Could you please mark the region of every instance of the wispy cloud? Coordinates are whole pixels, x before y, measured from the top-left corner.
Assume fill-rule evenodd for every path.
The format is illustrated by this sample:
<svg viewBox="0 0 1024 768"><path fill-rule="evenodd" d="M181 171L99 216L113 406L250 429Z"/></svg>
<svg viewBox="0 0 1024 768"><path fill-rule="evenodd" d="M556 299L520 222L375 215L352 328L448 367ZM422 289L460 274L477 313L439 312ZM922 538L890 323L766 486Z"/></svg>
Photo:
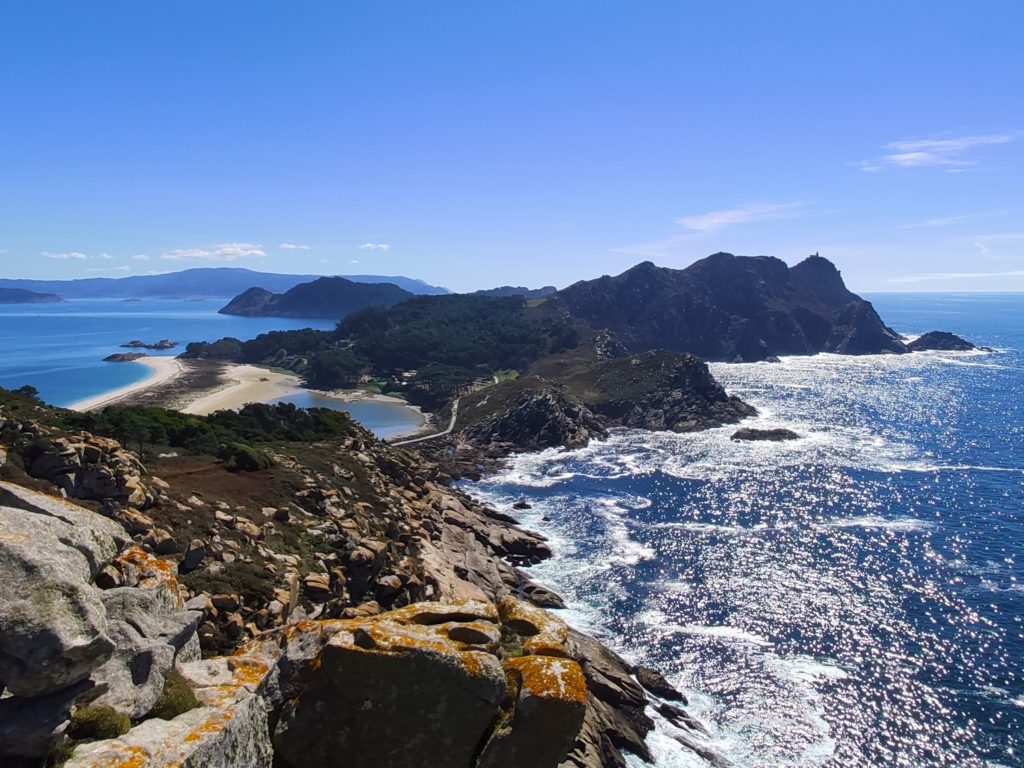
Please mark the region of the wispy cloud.
<svg viewBox="0 0 1024 768"><path fill-rule="evenodd" d="M132 271L132 267L129 265L122 265L115 267L101 267L85 268L83 271L87 273L99 273L122 272L127 272Z"/></svg>
<svg viewBox="0 0 1024 768"><path fill-rule="evenodd" d="M915 283L932 281L989 278L1024 277L1024 269L990 272L952 272L924 273L893 277L886 279L886 283Z"/></svg>
<svg viewBox="0 0 1024 768"><path fill-rule="evenodd" d="M860 169L866 172L877 173L887 169L930 168L941 168L949 173L963 172L966 168L977 164L978 160L968 155L970 151L981 147L1011 143L1019 134L1011 133L992 134L956 137L942 137L898 140L884 145L885 154L877 158L860 162Z"/></svg>
<svg viewBox="0 0 1024 768"><path fill-rule="evenodd" d="M391 249L391 245L386 243L382 243L367 242L358 246L360 250L379 251L387 251Z"/></svg>
<svg viewBox="0 0 1024 768"><path fill-rule="evenodd" d="M47 258L61 260L86 260L90 258L88 255L82 252L52 252L44 251L40 254Z"/></svg>
<svg viewBox="0 0 1024 768"><path fill-rule="evenodd" d="M243 258L263 257L267 255L258 244L242 243L225 243L205 248L189 248L172 250L162 254L161 258L167 260L192 260L231 261Z"/></svg>
<svg viewBox="0 0 1024 768"><path fill-rule="evenodd" d="M924 221L903 225L900 229L909 229L951 226L962 223L987 218L1007 215L1009 212L1006 210L991 211L929 219Z"/></svg>
<svg viewBox="0 0 1024 768"><path fill-rule="evenodd" d="M311 246L303 244L298 244L285 242L281 242L278 247L285 250L310 250Z"/></svg>
<svg viewBox="0 0 1024 768"><path fill-rule="evenodd" d="M734 226L755 222L791 218L801 215L805 206L803 202L793 202L789 203L770 203L750 204L734 208L684 216L676 220L676 223L688 230L706 233L716 233Z"/></svg>
<svg viewBox="0 0 1024 768"><path fill-rule="evenodd" d="M131 256L131 259L139 261L149 261L150 257L145 254L136 254Z"/></svg>

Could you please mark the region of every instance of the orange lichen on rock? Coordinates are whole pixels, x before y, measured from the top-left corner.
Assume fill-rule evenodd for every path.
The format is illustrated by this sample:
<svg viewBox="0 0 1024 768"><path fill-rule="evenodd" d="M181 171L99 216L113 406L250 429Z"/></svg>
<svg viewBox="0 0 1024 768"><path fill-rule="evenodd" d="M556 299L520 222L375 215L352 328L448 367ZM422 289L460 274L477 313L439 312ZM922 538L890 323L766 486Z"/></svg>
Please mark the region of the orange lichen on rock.
<svg viewBox="0 0 1024 768"><path fill-rule="evenodd" d="M565 647L569 636L568 627L563 621L542 609L518 600L507 598L499 602L498 609L502 623L518 634L527 638L523 641L523 651L528 655L562 657L566 659L569 655Z"/></svg>
<svg viewBox="0 0 1024 768"><path fill-rule="evenodd" d="M183 605L175 570L169 562L160 559L137 546L130 546L111 562L122 574L126 584L143 589L164 589L175 610L181 610Z"/></svg>
<svg viewBox="0 0 1024 768"><path fill-rule="evenodd" d="M522 656L504 662L504 669L519 679L520 699L527 695L547 700L557 699L582 704L587 700L587 686L582 670L576 660L538 656Z"/></svg>

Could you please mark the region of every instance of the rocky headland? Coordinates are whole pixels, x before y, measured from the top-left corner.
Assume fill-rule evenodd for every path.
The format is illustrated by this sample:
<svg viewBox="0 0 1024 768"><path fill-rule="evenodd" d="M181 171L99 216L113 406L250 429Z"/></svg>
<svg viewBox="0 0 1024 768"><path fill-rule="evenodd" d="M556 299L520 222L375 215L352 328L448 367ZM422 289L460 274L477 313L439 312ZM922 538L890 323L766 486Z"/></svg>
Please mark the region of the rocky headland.
<svg viewBox="0 0 1024 768"><path fill-rule="evenodd" d="M834 264L816 254L791 267L775 257L746 257L718 252L682 270L663 268L646 261L617 276L578 282L549 298L577 320L592 327L610 329L634 352L657 348L690 353L711 361L757 361L780 355L807 355L825 351L846 354L905 353L907 348L897 333L885 325L870 303L848 290Z"/></svg>
<svg viewBox="0 0 1024 768"><path fill-rule="evenodd" d="M182 453L172 447L200 430L244 429L227 414L211 420L143 409L123 409L134 417L76 415L46 407L30 397L6 393L0 406L0 591L0 709L0 756L7 765L34 766L59 760L68 766L297 766L310 764L371 766L624 766L624 752L650 757L643 738L653 725L647 708L665 709L695 735L700 727L680 706L680 696L653 670L637 669L538 606L559 606L558 596L529 580L527 568L552 554L542 537L519 529L506 513L482 506L448 485L436 464L387 445L338 414L250 406L249 416L261 422L272 413L294 425L264 442L229 447L213 458L195 447ZM114 439L75 428L84 422L140 441L131 451ZM170 448L147 445L159 420Z"/></svg>

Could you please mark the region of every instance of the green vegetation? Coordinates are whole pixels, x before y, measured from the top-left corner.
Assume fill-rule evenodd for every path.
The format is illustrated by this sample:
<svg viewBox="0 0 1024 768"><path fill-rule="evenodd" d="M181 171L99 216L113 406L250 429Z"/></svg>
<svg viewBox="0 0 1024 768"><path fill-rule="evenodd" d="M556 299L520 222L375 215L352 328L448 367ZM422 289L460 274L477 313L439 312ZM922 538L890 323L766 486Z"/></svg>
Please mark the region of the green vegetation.
<svg viewBox="0 0 1024 768"><path fill-rule="evenodd" d="M82 740L86 739L99 740L115 738L128 732L131 727L131 721L127 714L123 714L108 706L98 705L91 705L77 708L72 716L66 732L69 737L76 740Z"/></svg>
<svg viewBox="0 0 1024 768"><path fill-rule="evenodd" d="M315 354L310 361L306 376L309 386L322 389L353 388L359 385L363 376L370 367L370 362L364 357L350 349L326 349Z"/></svg>
<svg viewBox="0 0 1024 768"><path fill-rule="evenodd" d="M224 461L230 470L252 472L268 469L274 465L273 458L266 452L255 448L247 444L234 442L222 447L218 454L220 459Z"/></svg>
<svg viewBox="0 0 1024 768"><path fill-rule="evenodd" d="M170 720L177 716L200 706L192 688L186 679L176 669L171 669L165 674L163 692L148 715L149 718L159 718L165 720Z"/></svg>
<svg viewBox="0 0 1024 768"><path fill-rule="evenodd" d="M351 340L356 351L368 359L378 371L418 369L432 363L488 372L506 368L522 369L549 350L551 332L527 313L523 300L518 297L492 297L469 295L420 296L387 309L369 308L348 316L337 327L337 338Z"/></svg>
<svg viewBox="0 0 1024 768"><path fill-rule="evenodd" d="M419 370L411 380L409 389L405 392L407 400L429 410L435 410L467 390L475 380L473 374L464 368L440 364L431 364Z"/></svg>
<svg viewBox="0 0 1024 768"><path fill-rule="evenodd" d="M346 413L327 409L302 409L288 402L273 405L250 404L238 411L221 411L206 417L191 415L159 408L111 406L100 411L83 413L66 412L61 415L62 426L71 430L80 430L115 439L127 445L138 445L141 449L146 444L179 448L191 453L220 456L236 468L251 471L268 467L269 456L251 446L271 442L310 442L335 439L352 434L354 423Z"/></svg>
<svg viewBox="0 0 1024 768"><path fill-rule="evenodd" d="M520 296L453 295L417 297L387 308L377 306L367 307L345 317L333 332L308 329L269 332L244 343L230 337L211 343L189 343L184 356L279 366L304 375L309 386L322 389L355 388L374 376L376 391L391 390L406 394L411 401L429 409L437 409L476 379L500 375L500 380L512 379L540 357L578 346L579 333L575 326L560 316L529 305ZM402 375L411 370L417 374L410 380Z"/></svg>

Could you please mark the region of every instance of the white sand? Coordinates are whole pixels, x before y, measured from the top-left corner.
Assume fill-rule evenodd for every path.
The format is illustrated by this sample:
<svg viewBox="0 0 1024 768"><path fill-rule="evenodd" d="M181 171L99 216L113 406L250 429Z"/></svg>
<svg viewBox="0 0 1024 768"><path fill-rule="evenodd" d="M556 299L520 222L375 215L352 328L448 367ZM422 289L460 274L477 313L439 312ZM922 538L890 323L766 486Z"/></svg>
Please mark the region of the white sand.
<svg viewBox="0 0 1024 768"><path fill-rule="evenodd" d="M87 411L102 408L115 403L139 391L144 390L171 380L183 370L183 364L175 357L145 357L135 361L151 368L150 376L141 381L73 404L68 408L78 411Z"/></svg>
<svg viewBox="0 0 1024 768"><path fill-rule="evenodd" d="M263 403L301 391L299 376L250 365L228 365L224 373L225 386L212 392L197 392L195 398L182 409L184 413L206 415L221 410L233 410L238 409L249 403Z"/></svg>

